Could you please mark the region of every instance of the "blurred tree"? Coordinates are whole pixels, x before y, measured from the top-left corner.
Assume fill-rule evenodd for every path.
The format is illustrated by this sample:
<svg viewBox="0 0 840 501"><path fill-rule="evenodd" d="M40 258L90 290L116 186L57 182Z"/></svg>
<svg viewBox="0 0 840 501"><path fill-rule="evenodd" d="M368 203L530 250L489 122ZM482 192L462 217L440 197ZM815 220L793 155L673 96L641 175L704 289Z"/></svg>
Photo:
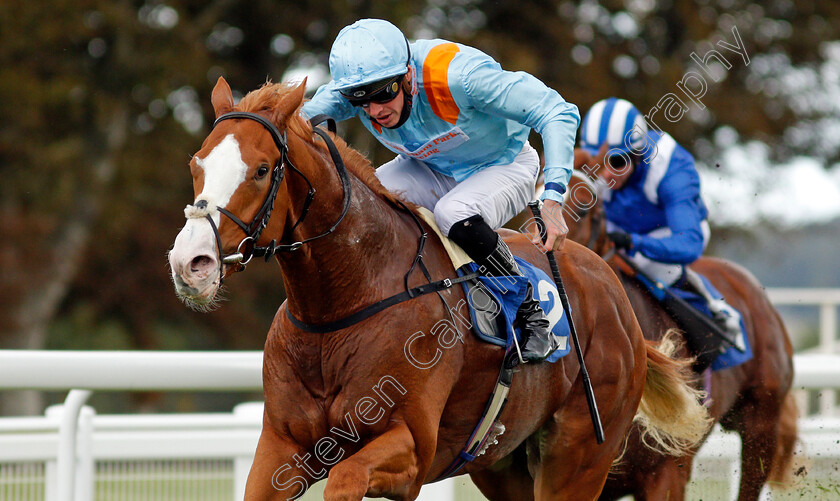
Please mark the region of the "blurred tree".
<svg viewBox="0 0 840 501"><path fill-rule="evenodd" d="M828 162L840 161L840 141L834 132L840 124L840 108L833 104L840 85L840 4L833 2L774 0L759 2L732 0L655 1L649 0L568 1L555 2L479 2L479 7L487 18L485 28L477 33L477 45L498 53L500 59L539 76L580 107L583 114L596 100L613 95L631 100L646 115L669 93L678 96L687 107L686 114L672 121L659 117L656 124L693 149L706 164L713 165L722 144L714 135L723 126L732 126L743 140L759 139L771 146L774 160L786 159L796 155L815 156ZM742 45L748 61L720 44ZM683 86L700 97L693 101L678 85L685 79ZM706 58L714 48L727 61ZM698 59L710 65L709 72L701 67ZM685 78L690 71L703 80Z"/></svg>
<svg viewBox="0 0 840 501"><path fill-rule="evenodd" d="M290 2L217 0L212 2L73 1L59 0L46 5L41 2L3 2L0 6L0 160L4 181L0 187L0 339L3 348L168 348L172 349L261 348L271 316L284 297L278 276L246 274L230 287L233 298L228 307L209 315L192 313L177 302L169 282L164 256L183 220L180 208L192 199L187 163L189 154L197 150L212 115L208 97L217 77L224 74L243 93L270 78L278 79L286 68L311 47L325 54L339 28L363 15L389 16L405 8L393 3ZM24 392L4 398L1 412L19 414L42 412L39 394Z"/></svg>

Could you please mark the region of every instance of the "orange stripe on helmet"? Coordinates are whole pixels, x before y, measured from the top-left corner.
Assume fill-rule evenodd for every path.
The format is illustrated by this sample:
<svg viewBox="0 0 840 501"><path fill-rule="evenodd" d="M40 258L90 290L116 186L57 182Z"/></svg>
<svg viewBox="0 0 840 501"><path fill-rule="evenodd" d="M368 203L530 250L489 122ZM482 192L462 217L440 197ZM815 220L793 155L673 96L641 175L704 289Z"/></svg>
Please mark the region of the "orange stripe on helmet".
<svg viewBox="0 0 840 501"><path fill-rule="evenodd" d="M454 125L457 121L460 111L450 92L448 78L448 71L450 63L459 50L455 43L443 43L431 49L423 64L423 85L433 112L443 120Z"/></svg>

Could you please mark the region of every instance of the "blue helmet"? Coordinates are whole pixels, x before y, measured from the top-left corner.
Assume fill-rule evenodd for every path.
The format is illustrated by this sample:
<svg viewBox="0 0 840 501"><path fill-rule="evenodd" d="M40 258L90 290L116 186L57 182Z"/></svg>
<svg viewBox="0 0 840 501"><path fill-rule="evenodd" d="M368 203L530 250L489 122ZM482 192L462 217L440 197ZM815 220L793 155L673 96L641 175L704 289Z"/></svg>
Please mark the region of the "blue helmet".
<svg viewBox="0 0 840 501"><path fill-rule="evenodd" d="M607 143L611 154L626 153L642 153L646 146L648 129L647 124L643 116L633 104L626 100L610 97L594 104L587 113L582 124L580 146L593 155L597 153L603 143Z"/></svg>
<svg viewBox="0 0 840 501"><path fill-rule="evenodd" d="M404 74L408 71L409 49L407 39L397 27L387 21L376 19L362 19L342 29L336 38L332 46L329 59L330 72L335 84L335 89L340 91L362 86Z"/></svg>

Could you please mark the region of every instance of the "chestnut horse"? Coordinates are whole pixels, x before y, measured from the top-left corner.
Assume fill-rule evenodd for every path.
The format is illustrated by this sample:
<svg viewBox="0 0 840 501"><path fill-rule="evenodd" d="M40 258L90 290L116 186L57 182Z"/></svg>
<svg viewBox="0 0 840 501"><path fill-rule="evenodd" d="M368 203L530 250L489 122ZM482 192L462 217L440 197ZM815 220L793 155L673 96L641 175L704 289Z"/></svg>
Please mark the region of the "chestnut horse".
<svg viewBox="0 0 840 501"><path fill-rule="evenodd" d="M755 277L742 267L722 259L703 257L691 265L692 269L704 275L742 315L753 354L753 359L738 366L710 373L709 404L710 415L726 429L736 431L742 441L739 501L757 500L768 477L776 483L787 484L797 433L796 426L797 408L790 390L793 374L791 342L781 318ZM606 233L606 215L594 185L587 175L576 169L569 185L566 208L570 239L587 245L595 252L607 258L624 286L646 338L657 340L669 329L678 327L676 323L653 296L636 280L624 273L619 258L614 258L614 248ZM636 500L683 500L692 467L693 452L680 457L658 454L641 444L637 433L633 433L622 465L609 476L601 499L609 500L632 494ZM702 386L704 377L698 374L697 384Z"/></svg>
<svg viewBox="0 0 840 501"><path fill-rule="evenodd" d="M413 211L382 187L368 161L336 137L312 126L298 114L305 88L271 83L247 95L236 107L225 79L219 79L211 96L217 123L190 163L196 200L184 210L188 218L168 256L176 291L188 305L204 310L215 307L222 279L241 268L254 253L277 257L287 295L272 323L265 343L263 377L265 404L263 427L246 487L246 500L295 499L314 482L327 476L325 500L360 500L364 496L416 499L423 484L437 478L460 453L484 409L498 376L505 350L477 340L465 323L452 319L466 303L461 285L397 303L357 322L344 320L371 305L418 285L457 276L440 239L422 222L429 239L418 253L421 231ZM556 362L519 367L498 422L494 444L458 473L471 473L512 464L531 471L525 494L541 500L596 500L639 408L646 412L645 423L675 448L691 447L708 430L708 417L690 384L688 362L669 359L646 342L619 281L604 262L583 247L571 242L557 259L565 279L606 434L605 443L596 444L576 357L570 355ZM510 232L503 235L514 252L547 270L546 258L521 234ZM520 499L518 493L493 499ZM419 253L426 268L416 266ZM527 459L518 457L527 445Z"/></svg>

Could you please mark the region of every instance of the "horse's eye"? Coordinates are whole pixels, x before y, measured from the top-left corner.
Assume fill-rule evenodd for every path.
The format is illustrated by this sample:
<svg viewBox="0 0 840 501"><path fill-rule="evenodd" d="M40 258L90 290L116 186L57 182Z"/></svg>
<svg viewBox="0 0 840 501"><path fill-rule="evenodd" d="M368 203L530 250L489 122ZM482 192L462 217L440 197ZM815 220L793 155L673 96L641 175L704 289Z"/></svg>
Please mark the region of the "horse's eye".
<svg viewBox="0 0 840 501"><path fill-rule="evenodd" d="M269 166L267 164L263 164L259 166L255 176L256 179L260 179L264 177L268 174L269 170Z"/></svg>

